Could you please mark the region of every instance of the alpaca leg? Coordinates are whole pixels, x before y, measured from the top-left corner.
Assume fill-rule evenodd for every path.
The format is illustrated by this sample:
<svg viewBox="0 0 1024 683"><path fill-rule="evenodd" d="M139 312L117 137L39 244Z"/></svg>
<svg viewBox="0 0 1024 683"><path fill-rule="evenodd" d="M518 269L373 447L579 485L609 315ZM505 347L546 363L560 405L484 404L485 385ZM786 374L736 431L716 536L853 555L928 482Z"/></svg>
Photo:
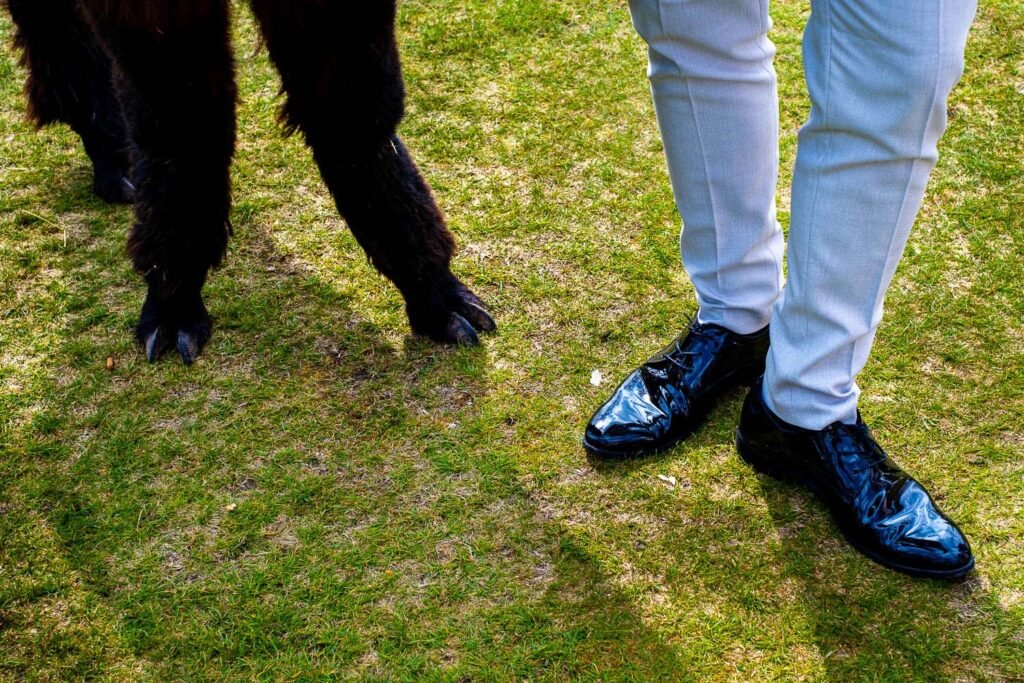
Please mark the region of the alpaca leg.
<svg viewBox="0 0 1024 683"><path fill-rule="evenodd" d="M477 344L477 332L496 329L482 302L452 274L449 265L455 243L426 183L395 131L403 115L404 93L394 30L395 6L391 0L368 3L345 2L329 3L318 0L251 0L271 56L280 73L287 98L282 115L287 128L302 131L339 210L375 267L398 286L405 300L412 331L443 342Z"/></svg>
<svg viewBox="0 0 1024 683"><path fill-rule="evenodd" d="M137 271L144 277L149 288L136 334L152 362L173 346L187 365L193 361L210 335L211 321L200 294L208 272L222 260L229 234L230 184L229 167L235 142L235 82L228 28L228 0L194 0L185 4L169 0L151 0L141 3L83 0L84 12L114 61L115 86L125 115L132 156L132 180L136 189L136 222L129 237L128 250Z"/></svg>
<svg viewBox="0 0 1024 683"><path fill-rule="evenodd" d="M80 137L94 166L94 194L109 202L130 202L130 185L127 181L128 160L124 122L112 85L111 62L80 13L75 0L7 0L7 5L16 26L15 43L21 50L21 63L29 71L26 86L30 117L39 127L57 122L67 123Z"/></svg>

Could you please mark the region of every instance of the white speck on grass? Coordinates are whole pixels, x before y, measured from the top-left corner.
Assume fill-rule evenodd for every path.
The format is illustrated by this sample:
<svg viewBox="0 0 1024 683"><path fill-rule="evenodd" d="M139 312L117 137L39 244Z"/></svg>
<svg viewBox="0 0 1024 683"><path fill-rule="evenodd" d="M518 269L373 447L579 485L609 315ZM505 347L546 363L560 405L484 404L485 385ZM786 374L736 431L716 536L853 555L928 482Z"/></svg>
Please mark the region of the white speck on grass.
<svg viewBox="0 0 1024 683"><path fill-rule="evenodd" d="M603 380L603 376L600 370L596 369L592 371L590 378L590 384L596 387L601 385Z"/></svg>

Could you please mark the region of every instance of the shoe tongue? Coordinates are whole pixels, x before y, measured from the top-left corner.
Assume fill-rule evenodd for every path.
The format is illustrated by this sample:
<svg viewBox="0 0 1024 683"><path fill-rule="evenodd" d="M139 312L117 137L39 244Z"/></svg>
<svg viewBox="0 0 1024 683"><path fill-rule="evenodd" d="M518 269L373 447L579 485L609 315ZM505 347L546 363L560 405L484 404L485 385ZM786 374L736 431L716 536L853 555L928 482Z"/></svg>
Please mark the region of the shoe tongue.
<svg viewBox="0 0 1024 683"><path fill-rule="evenodd" d="M869 435L869 430L867 425L862 419L858 410L857 417L857 421L853 424L840 421L833 422L824 429L837 433L845 433L853 435Z"/></svg>

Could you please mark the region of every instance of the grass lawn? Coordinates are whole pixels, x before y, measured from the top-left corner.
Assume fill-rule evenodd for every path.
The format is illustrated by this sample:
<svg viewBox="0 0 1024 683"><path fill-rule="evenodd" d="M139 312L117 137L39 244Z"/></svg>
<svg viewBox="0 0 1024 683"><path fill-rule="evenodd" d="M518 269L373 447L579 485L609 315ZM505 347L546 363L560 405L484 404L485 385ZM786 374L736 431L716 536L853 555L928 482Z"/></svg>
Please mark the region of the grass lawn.
<svg viewBox="0 0 1024 683"><path fill-rule="evenodd" d="M594 0L405 0L400 16L410 108L401 132L432 184L462 247L454 268L491 305L501 329L478 349L441 348L410 336L398 292L374 272L337 215L301 140L282 138L275 124L278 84L243 4L236 11L241 133L234 169L234 240L205 292L217 329L197 365L147 364L130 336L144 293L123 252L131 210L106 206L90 195L90 167L77 139L65 126L35 134L26 123L8 17L0 19L0 654L0 680L252 680L503 681L1024 680L1024 1L984 0L971 38L966 75L953 96L939 167L890 294L872 360L862 377L863 413L888 451L932 490L973 541L979 569L958 585L915 580L879 568L847 547L819 504L798 489L758 477L733 453L732 436L743 394L734 392L692 440L661 456L614 467L589 463L578 443L584 422L619 378L681 329L695 304L677 252L677 222L645 76L645 54L623 3ZM777 0L773 9L781 86L783 175L779 190L784 224L797 129L808 111L798 46L807 0Z"/></svg>

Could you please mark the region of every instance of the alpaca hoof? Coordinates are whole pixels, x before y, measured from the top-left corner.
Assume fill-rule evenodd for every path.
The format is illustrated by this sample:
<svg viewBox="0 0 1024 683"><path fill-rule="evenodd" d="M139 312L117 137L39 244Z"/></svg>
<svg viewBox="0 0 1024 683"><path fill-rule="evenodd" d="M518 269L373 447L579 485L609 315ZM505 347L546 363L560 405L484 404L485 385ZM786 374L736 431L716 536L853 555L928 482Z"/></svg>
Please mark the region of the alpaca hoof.
<svg viewBox="0 0 1024 683"><path fill-rule="evenodd" d="M479 339L473 325L465 318L457 313L452 313L445 331L446 335L446 341L463 346L475 346L479 344Z"/></svg>
<svg viewBox="0 0 1024 683"><path fill-rule="evenodd" d="M458 301L455 307L458 314L472 325L477 330L484 332L496 332L497 326L495 322L478 298L468 290L459 294Z"/></svg>
<svg viewBox="0 0 1024 683"><path fill-rule="evenodd" d="M94 177L93 193L103 201L112 204L131 204L134 200L135 188L129 179L120 173L103 176L98 175Z"/></svg>
<svg viewBox="0 0 1024 683"><path fill-rule="evenodd" d="M177 337L177 350L183 362L186 366L192 365L200 351L200 346L197 338L194 334L179 329Z"/></svg>
<svg viewBox="0 0 1024 683"><path fill-rule="evenodd" d="M143 345L147 359L150 363L154 363L161 357L168 346L165 336L160 328L157 328L144 337Z"/></svg>
<svg viewBox="0 0 1024 683"><path fill-rule="evenodd" d="M136 333L136 337L142 345L148 361L152 363L157 361L172 348L176 349L184 365L192 365L209 339L212 327L212 322L201 300L197 298L185 306L179 302L156 304L151 298L147 298Z"/></svg>
<svg viewBox="0 0 1024 683"><path fill-rule="evenodd" d="M121 179L122 195L125 199L125 203L134 203L136 196L136 188L132 181L126 176L122 176Z"/></svg>
<svg viewBox="0 0 1024 683"><path fill-rule="evenodd" d="M407 302L407 310L414 333L426 336L440 343L474 346L480 343L478 332L492 332L498 329L495 322L480 299L453 275L449 274L426 296L415 298Z"/></svg>

